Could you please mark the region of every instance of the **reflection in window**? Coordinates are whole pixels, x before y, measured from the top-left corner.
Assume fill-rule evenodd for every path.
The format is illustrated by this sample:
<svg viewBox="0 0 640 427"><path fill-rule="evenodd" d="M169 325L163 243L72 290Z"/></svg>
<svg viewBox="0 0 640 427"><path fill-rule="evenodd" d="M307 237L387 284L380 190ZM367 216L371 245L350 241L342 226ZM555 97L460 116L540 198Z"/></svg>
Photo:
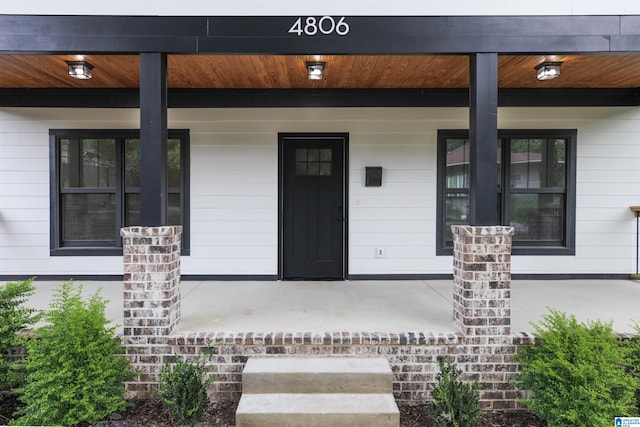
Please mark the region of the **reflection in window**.
<svg viewBox="0 0 640 427"><path fill-rule="evenodd" d="M332 149L304 148L299 148L295 150L295 176L330 176L332 173Z"/></svg>
<svg viewBox="0 0 640 427"><path fill-rule="evenodd" d="M125 156L124 166L125 170L125 226L140 225L140 139L127 139L124 146ZM167 169L168 191L168 225L177 225L181 224L181 213L180 215L182 173L181 140L176 138L168 139L167 146Z"/></svg>
<svg viewBox="0 0 640 427"><path fill-rule="evenodd" d="M514 242L525 244L537 244L537 242L555 242L560 245L564 238L566 179L566 139L562 138L543 139L511 139L511 188L509 222L515 229Z"/></svg>
<svg viewBox="0 0 640 427"><path fill-rule="evenodd" d="M92 241L113 240L115 225L115 194L63 194L61 201L64 214L64 220L62 224L62 239L65 241Z"/></svg>
<svg viewBox="0 0 640 427"><path fill-rule="evenodd" d="M111 139L62 139L60 146L60 163L61 169L60 178L62 188L114 188L116 184L116 151L115 140Z"/></svg>
<svg viewBox="0 0 640 427"><path fill-rule="evenodd" d="M510 201L510 224L515 228L516 232L514 236L514 240L525 242L530 241L561 241L564 234L563 224L564 214L564 194L512 194Z"/></svg>
<svg viewBox="0 0 640 427"><path fill-rule="evenodd" d="M140 190L141 175L139 130L50 130L50 140L55 154L52 158L52 168L56 176L53 200L51 229L52 241L52 252L64 248L121 248L120 227L140 224ZM184 212L188 199L184 188L186 168L185 162L188 145L188 131L170 131L167 146L167 220L169 225L186 225ZM188 243L188 230L185 226L183 246Z"/></svg>
<svg viewBox="0 0 640 427"><path fill-rule="evenodd" d="M567 183L575 177L568 177L567 151L571 140L575 141L575 131L499 131L497 145L497 174L498 216L497 223L515 227L514 246L541 247L573 247L573 241L568 241L568 228L574 214L567 211L569 204ZM439 236L438 246L440 250L452 247L451 225L468 223L469 205L469 158L470 146L467 131L441 131L439 137L439 182L441 197L438 202ZM508 165L503 165L501 159L509 159Z"/></svg>
<svg viewBox="0 0 640 427"><path fill-rule="evenodd" d="M467 223L469 208L469 151L470 147L468 139L462 139L452 138L446 140L446 162L445 183L446 181L445 196L444 215L446 239L452 241L451 229L451 225Z"/></svg>

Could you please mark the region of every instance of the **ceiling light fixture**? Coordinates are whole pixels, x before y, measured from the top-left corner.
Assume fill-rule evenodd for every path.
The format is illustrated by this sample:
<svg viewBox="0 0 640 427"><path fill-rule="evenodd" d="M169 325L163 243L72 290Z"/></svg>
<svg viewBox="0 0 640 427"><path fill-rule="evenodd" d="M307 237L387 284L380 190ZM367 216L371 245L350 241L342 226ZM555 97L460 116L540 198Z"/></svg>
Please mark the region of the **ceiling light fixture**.
<svg viewBox="0 0 640 427"><path fill-rule="evenodd" d="M561 62L544 62L535 67L537 74L537 79L542 81L543 80L549 80L554 79L560 76L560 70Z"/></svg>
<svg viewBox="0 0 640 427"><path fill-rule="evenodd" d="M324 77L324 72L326 64L325 62L306 62L307 71L307 75L309 80L322 80Z"/></svg>
<svg viewBox="0 0 640 427"><path fill-rule="evenodd" d="M72 78L84 80L91 79L92 77L92 71L91 71L94 67L86 61L65 61L68 65L68 73Z"/></svg>

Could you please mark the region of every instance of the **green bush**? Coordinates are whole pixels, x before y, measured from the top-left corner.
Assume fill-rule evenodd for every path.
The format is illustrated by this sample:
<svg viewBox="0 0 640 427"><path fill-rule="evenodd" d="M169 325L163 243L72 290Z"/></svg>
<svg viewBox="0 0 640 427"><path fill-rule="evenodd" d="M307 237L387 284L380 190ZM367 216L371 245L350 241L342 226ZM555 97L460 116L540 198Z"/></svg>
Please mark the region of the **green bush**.
<svg viewBox="0 0 640 427"><path fill-rule="evenodd" d="M67 281L55 292L49 311L44 314L48 324L37 330L37 337L30 340L27 345L28 353L26 364L27 380L18 397L26 405L17 411L21 417L14 421L18 425L75 425L81 423L94 423L106 420L111 414L125 410L127 405L124 399L124 381L133 377L130 365L122 353L119 339L114 335L115 327L107 327L109 322L104 313L106 302L96 293L85 302L82 298L80 288Z"/></svg>
<svg viewBox="0 0 640 427"><path fill-rule="evenodd" d="M438 382L432 392L433 402L429 403L429 408L436 422L439 426L454 427L471 427L480 425L482 415L478 407L480 383L464 383L458 379L461 373L451 359L439 358L438 363L440 371L436 378Z"/></svg>
<svg viewBox="0 0 640 427"><path fill-rule="evenodd" d="M633 376L625 372L626 352L612 330L611 323L592 322L580 323L572 316L552 310L535 328L535 335L539 342L535 345L522 348L516 359L522 364L521 387L531 391L532 395L525 403L551 427L570 426L599 427L612 424L615 416L627 416L634 412L634 392L637 387L637 381Z"/></svg>
<svg viewBox="0 0 640 427"><path fill-rule="evenodd" d="M37 310L24 307L24 303L35 291L33 279L11 283L7 283L0 288L0 390L10 390L22 384L24 379L24 374L21 368L21 361L10 360L5 357L12 348L24 345L25 341L21 334L37 322L40 316Z"/></svg>
<svg viewBox="0 0 640 427"><path fill-rule="evenodd" d="M636 413L640 413L640 324L635 324L636 336L630 339L622 341L623 346L627 352L627 358L626 369L629 374L634 377L639 388L636 388L635 393L635 399Z"/></svg>
<svg viewBox="0 0 640 427"><path fill-rule="evenodd" d="M204 360L200 357L193 362L188 362L177 359L173 366L167 362L161 371L159 381L160 392L164 405L169 409L172 419L179 423L192 425L200 421L210 403L207 393L207 386L217 377L207 375L208 370Z"/></svg>

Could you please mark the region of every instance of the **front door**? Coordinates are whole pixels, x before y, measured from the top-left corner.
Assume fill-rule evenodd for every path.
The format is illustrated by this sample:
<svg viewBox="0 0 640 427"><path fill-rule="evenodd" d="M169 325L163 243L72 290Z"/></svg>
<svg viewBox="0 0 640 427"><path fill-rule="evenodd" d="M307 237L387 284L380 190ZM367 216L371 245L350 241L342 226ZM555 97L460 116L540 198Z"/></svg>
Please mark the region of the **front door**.
<svg viewBox="0 0 640 427"><path fill-rule="evenodd" d="M340 280L344 279L345 227L345 157L347 142L347 134L280 134L279 138L281 182L280 202L281 246L281 278L291 280Z"/></svg>

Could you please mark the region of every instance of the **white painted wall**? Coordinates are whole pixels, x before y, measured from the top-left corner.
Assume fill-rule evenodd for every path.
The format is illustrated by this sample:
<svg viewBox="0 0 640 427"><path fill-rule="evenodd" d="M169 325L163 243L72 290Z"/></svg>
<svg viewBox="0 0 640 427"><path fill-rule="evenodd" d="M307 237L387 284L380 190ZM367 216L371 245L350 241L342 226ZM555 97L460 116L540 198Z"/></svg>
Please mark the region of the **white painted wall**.
<svg viewBox="0 0 640 427"><path fill-rule="evenodd" d="M590 0L548 0L526 1L502 0L397 0L392 2L385 0L325 0L321 2L311 2L283 0L149 0L111 0L107 2L93 2L74 0L0 0L0 14L67 15L139 15L194 16L295 16L299 15L384 16L511 15L601 15L640 14L640 3L636 0L618 0L614 1Z"/></svg>
<svg viewBox="0 0 640 427"><path fill-rule="evenodd" d="M350 274L450 274L452 257L435 257L436 169L436 130L467 128L467 108L424 109L307 109L295 109L178 109L169 111L170 127L191 129L191 255L182 259L183 274L277 274L277 132L348 132L350 136L349 191ZM628 207L640 203L640 108L512 108L499 110L499 128L578 128L577 201L577 256L514 256L513 273L563 273L626 274L635 270L635 220ZM121 257L49 257L49 187L48 132L50 128L138 128L138 110L0 108L0 274L121 274ZM364 187L364 166L383 166L383 186L379 188ZM375 259L375 247L384 247L385 257Z"/></svg>

